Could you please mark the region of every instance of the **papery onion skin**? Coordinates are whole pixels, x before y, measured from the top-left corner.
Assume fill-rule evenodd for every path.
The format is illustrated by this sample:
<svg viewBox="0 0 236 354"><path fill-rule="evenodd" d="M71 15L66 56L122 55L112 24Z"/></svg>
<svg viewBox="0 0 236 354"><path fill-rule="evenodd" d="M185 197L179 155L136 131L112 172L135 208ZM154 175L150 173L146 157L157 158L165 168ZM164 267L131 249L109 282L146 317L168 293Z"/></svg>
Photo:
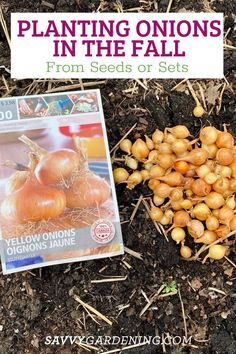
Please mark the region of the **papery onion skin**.
<svg viewBox="0 0 236 354"><path fill-rule="evenodd" d="M230 231L235 231L236 229L236 215L234 215L234 216L230 222Z"/></svg>
<svg viewBox="0 0 236 354"><path fill-rule="evenodd" d="M171 235L172 239L175 241L176 241L177 244L182 241L184 240L185 236L185 232L182 228L178 227L176 227L172 230Z"/></svg>
<svg viewBox="0 0 236 354"><path fill-rule="evenodd" d="M54 185L62 183L78 170L80 162L80 158L78 154L74 150L68 149L62 149L46 153L40 160L38 164L35 169L35 174L39 182L46 185Z"/></svg>
<svg viewBox="0 0 236 354"><path fill-rule="evenodd" d="M88 174L82 177L77 177L73 183L69 188L65 188L64 190L66 197L66 203L68 208L94 208L101 205L109 199L110 195L110 187L106 180L92 173L88 173Z"/></svg>
<svg viewBox="0 0 236 354"><path fill-rule="evenodd" d="M234 211L226 205L222 207L219 211L219 222L223 224L229 225L230 222L234 216Z"/></svg>
<svg viewBox="0 0 236 354"><path fill-rule="evenodd" d="M120 143L119 147L121 150L129 154L131 153L132 143L129 139L125 139Z"/></svg>
<svg viewBox="0 0 236 354"><path fill-rule="evenodd" d="M6 183L5 188L6 195L9 195L16 191L22 187L26 181L29 175L29 170L34 171L39 161L37 157L34 153L30 152L28 155L29 158L29 162L27 167L25 167L25 170L18 170L10 176ZM16 168L20 165L13 163L14 164ZM22 167L24 167L23 164Z"/></svg>
<svg viewBox="0 0 236 354"><path fill-rule="evenodd" d="M6 184L5 189L6 195L9 195L13 193L22 187L26 181L28 174L28 172L26 171L18 171L16 172L10 176Z"/></svg>
<svg viewBox="0 0 236 354"><path fill-rule="evenodd" d="M216 217L212 215L212 216L209 217L206 221L206 226L209 231L215 231L219 226L219 222L217 217L216 219Z"/></svg>
<svg viewBox="0 0 236 354"><path fill-rule="evenodd" d="M187 228L189 233L192 237L197 238L202 236L204 232L204 226L202 222L194 219L195 220L191 220Z"/></svg>
<svg viewBox="0 0 236 354"><path fill-rule="evenodd" d="M162 177L158 177L158 179L168 184L169 186L174 187L180 186L183 183L184 179L182 175L178 172L172 172Z"/></svg>
<svg viewBox="0 0 236 354"><path fill-rule="evenodd" d="M184 245L182 246L181 246L180 250L180 254L183 258L187 259L191 257L192 253L191 249L190 248L190 247Z"/></svg>
<svg viewBox="0 0 236 354"><path fill-rule="evenodd" d="M213 184L213 188L215 192L222 194L230 188L230 183L229 179L228 179L225 177L221 177Z"/></svg>
<svg viewBox="0 0 236 354"><path fill-rule="evenodd" d="M174 163L175 158L173 154L160 154L158 157L158 163L162 168L167 169L172 167Z"/></svg>
<svg viewBox="0 0 236 354"><path fill-rule="evenodd" d="M149 150L153 150L154 148L154 143L151 138L150 138L146 135L145 134L146 144Z"/></svg>
<svg viewBox="0 0 236 354"><path fill-rule="evenodd" d="M216 141L218 136L218 132L216 128L211 126L207 126L207 127L202 128L200 132L200 136L199 137L202 143L208 145L214 144Z"/></svg>
<svg viewBox="0 0 236 354"><path fill-rule="evenodd" d="M226 255L227 247L220 245L212 245L209 249L208 257L213 258L211 259L219 260L221 259Z"/></svg>
<svg viewBox="0 0 236 354"><path fill-rule="evenodd" d="M159 221L162 219L163 215L163 211L159 208L153 205L150 210L150 216L152 220L160 222Z"/></svg>
<svg viewBox="0 0 236 354"><path fill-rule="evenodd" d="M22 187L12 194L6 197L3 201L1 205L1 213L5 219L13 222L20 223L25 223L29 221L33 221L34 222L43 220L47 220L51 218L55 218L62 214L66 206L66 198L64 193L62 190L49 186L40 185L34 176L31 173Z"/></svg>
<svg viewBox="0 0 236 354"><path fill-rule="evenodd" d="M216 144L206 145L207 144L202 144L202 146L201 147L207 152L209 157L211 158L215 158L217 152L218 150L218 146L217 148Z"/></svg>
<svg viewBox="0 0 236 354"><path fill-rule="evenodd" d="M170 194L173 189L173 188L169 186L170 185L163 183L161 183L155 188L154 193L155 194L162 198L166 198L169 197Z"/></svg>
<svg viewBox="0 0 236 354"><path fill-rule="evenodd" d="M201 220L199 221L204 221L208 219L208 218L211 214L209 207L206 204L202 203L198 203L194 208L192 212L196 219Z"/></svg>
<svg viewBox="0 0 236 354"><path fill-rule="evenodd" d="M228 225L220 225L218 229L215 230L216 233L218 237L223 237L227 235L230 231L230 229Z"/></svg>
<svg viewBox="0 0 236 354"><path fill-rule="evenodd" d="M127 180L129 176L129 175L128 171L121 167L120 167L113 169L113 176L115 183L121 183L127 181Z"/></svg>
<svg viewBox="0 0 236 354"><path fill-rule="evenodd" d="M217 137L216 144L218 148L226 148L230 149L233 148L234 144L234 140L232 135L228 132L219 132Z"/></svg>
<svg viewBox="0 0 236 354"><path fill-rule="evenodd" d="M218 239L218 238L217 234L213 231L207 230L205 230L203 235L200 237L194 240L195 243L202 243L207 245L211 244Z"/></svg>
<svg viewBox="0 0 236 354"><path fill-rule="evenodd" d="M195 165L199 166L205 163L208 156L208 154L204 149L200 148L196 148L189 152L189 153L187 156L179 159L176 161L181 160L183 160L194 164Z"/></svg>
<svg viewBox="0 0 236 354"><path fill-rule="evenodd" d="M224 197L220 194L216 192L210 192L205 198L205 202L208 206L209 208L214 209L218 209L224 205L225 203Z"/></svg>
<svg viewBox="0 0 236 354"><path fill-rule="evenodd" d="M200 197L203 197L209 194L211 190L211 186L204 181L204 180L199 178L194 181L191 186L191 191L192 189L193 193Z"/></svg>
<svg viewBox="0 0 236 354"><path fill-rule="evenodd" d="M178 139L183 139L187 138L190 134L190 133L187 127L183 125L178 125L172 128L168 128L171 133Z"/></svg>
<svg viewBox="0 0 236 354"><path fill-rule="evenodd" d="M148 156L150 152L146 144L142 139L138 138L134 143L132 146L131 151L133 155L137 160L142 161Z"/></svg>
<svg viewBox="0 0 236 354"><path fill-rule="evenodd" d="M190 220L189 214L185 211L177 211L174 215L173 221L175 226L181 227L185 227L189 224Z"/></svg>
<svg viewBox="0 0 236 354"><path fill-rule="evenodd" d="M152 139L154 143L154 144L158 144L162 142L164 138L164 133L158 129L156 129L154 133L152 135Z"/></svg>
<svg viewBox="0 0 236 354"><path fill-rule="evenodd" d="M188 163L184 161L177 161L179 162L175 162L174 166L175 170L183 175L187 173L188 172L190 168Z"/></svg>
<svg viewBox="0 0 236 354"><path fill-rule="evenodd" d="M232 149L222 148L218 150L216 155L216 159L219 163L220 164L224 166L227 166L232 164L234 160L234 155Z"/></svg>
<svg viewBox="0 0 236 354"><path fill-rule="evenodd" d="M163 142L165 143L161 143L158 147L158 152L161 154L172 154L173 152L172 148L170 144Z"/></svg>

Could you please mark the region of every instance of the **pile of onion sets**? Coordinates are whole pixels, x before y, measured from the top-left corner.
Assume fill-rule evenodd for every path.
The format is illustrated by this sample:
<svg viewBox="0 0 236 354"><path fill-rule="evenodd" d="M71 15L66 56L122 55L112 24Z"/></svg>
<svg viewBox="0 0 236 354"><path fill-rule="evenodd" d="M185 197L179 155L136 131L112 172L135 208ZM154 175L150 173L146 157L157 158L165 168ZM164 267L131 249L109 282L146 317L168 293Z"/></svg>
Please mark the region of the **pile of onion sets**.
<svg viewBox="0 0 236 354"><path fill-rule="evenodd" d="M7 220L19 224L29 222L36 222L58 217L68 208L73 209L97 208L108 200L110 196L110 187L107 181L89 170L86 152L77 144L77 151L70 149L61 149L54 151L47 151L24 135L18 138L30 148L28 166L23 166L13 162L5 162L5 166L12 167L17 170L10 177L7 182L5 187L6 197L2 202L0 208L1 215Z"/></svg>
<svg viewBox="0 0 236 354"><path fill-rule="evenodd" d="M212 126L206 126L201 129L198 137L193 138L185 125L178 125L170 128L166 128L164 132L158 129L154 131L151 137L145 136L145 139L139 138L133 142L126 138L121 141L119 147L124 154L124 166L115 168L113 172L114 179L117 184L125 183L130 190L142 183L147 183L153 194L151 198L150 213L151 219L165 227L173 240L180 245L180 253L183 258L188 259L192 256L194 244L208 245L209 252L206 258L221 259L230 252L227 246L215 244L219 238L223 238L236 229L236 204L234 194L236 190L236 148L233 137L224 126L224 131L220 131Z"/></svg>

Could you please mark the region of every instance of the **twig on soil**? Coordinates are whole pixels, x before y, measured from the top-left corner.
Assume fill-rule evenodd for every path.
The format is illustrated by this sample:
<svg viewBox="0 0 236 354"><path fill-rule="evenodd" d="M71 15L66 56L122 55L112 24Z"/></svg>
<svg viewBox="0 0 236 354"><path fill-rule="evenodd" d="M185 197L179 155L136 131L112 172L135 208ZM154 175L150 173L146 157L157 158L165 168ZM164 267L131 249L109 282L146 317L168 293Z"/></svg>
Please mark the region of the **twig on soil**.
<svg viewBox="0 0 236 354"><path fill-rule="evenodd" d="M197 84L199 88L200 93L203 104L204 109L207 110L206 101L205 102L204 92L202 87L200 83L198 81Z"/></svg>
<svg viewBox="0 0 236 354"><path fill-rule="evenodd" d="M236 50L236 47L226 44L222 45L225 47L223 48L234 50Z"/></svg>
<svg viewBox="0 0 236 354"><path fill-rule="evenodd" d="M226 39L232 28L230 27L229 27L226 32L224 36L224 39Z"/></svg>
<svg viewBox="0 0 236 354"><path fill-rule="evenodd" d="M159 299L171 296L175 295L179 292L176 290L168 293L166 293L159 295L158 299L159 298L161 298Z"/></svg>
<svg viewBox="0 0 236 354"><path fill-rule="evenodd" d="M125 9L124 12L138 12L143 9L140 7L136 7L134 8Z"/></svg>
<svg viewBox="0 0 236 354"><path fill-rule="evenodd" d="M169 0L168 6L166 12L169 13L173 2L173 0Z"/></svg>
<svg viewBox="0 0 236 354"><path fill-rule="evenodd" d="M196 253L194 257L191 257L191 260L195 260L199 257L201 253L205 252L207 250L212 246L222 242L228 238L234 235L236 235L236 231L233 231L231 232L227 235L218 239L209 245L208 246L204 245L202 245L207 247L204 247L204 250L202 246L199 251Z"/></svg>
<svg viewBox="0 0 236 354"><path fill-rule="evenodd" d="M124 247L124 251L134 257L138 259L143 260L142 254L138 252L134 251L133 250L128 248L129 247Z"/></svg>
<svg viewBox="0 0 236 354"><path fill-rule="evenodd" d="M197 97L190 81L188 80L186 81L190 92L195 101L196 105L197 106L201 105L200 102Z"/></svg>
<svg viewBox="0 0 236 354"><path fill-rule="evenodd" d="M130 220L125 220L119 223L122 225L130 222Z"/></svg>
<svg viewBox="0 0 236 354"><path fill-rule="evenodd" d="M220 93L219 99L219 103L216 109L216 114L218 115L221 109L222 104L222 100L223 94L226 88L226 83L224 83L222 89Z"/></svg>
<svg viewBox="0 0 236 354"><path fill-rule="evenodd" d="M96 284L103 283L114 282L125 281L127 279L127 275L125 276L120 276L109 278L95 280L91 280L91 283Z"/></svg>
<svg viewBox="0 0 236 354"><path fill-rule="evenodd" d="M125 347L117 349L111 350L112 351L101 352L101 354L110 354L122 352L127 350L143 346L148 344L146 340L145 342L134 345L132 345Z"/></svg>
<svg viewBox="0 0 236 354"><path fill-rule="evenodd" d="M124 268L130 269L129 270L133 268L127 261L123 260L122 261L122 262L124 266Z"/></svg>
<svg viewBox="0 0 236 354"><path fill-rule="evenodd" d="M166 353L165 339L164 334L163 332L161 336L162 338L162 347L163 353Z"/></svg>
<svg viewBox="0 0 236 354"><path fill-rule="evenodd" d="M11 42L9 33L4 17L1 5L0 8L0 23L1 25L7 40L9 46L11 49Z"/></svg>
<svg viewBox="0 0 236 354"><path fill-rule="evenodd" d="M2 75L2 79L4 84L6 88L7 93L9 93L10 90L7 82L4 76L5 75Z"/></svg>
<svg viewBox="0 0 236 354"><path fill-rule="evenodd" d="M84 90L84 84L81 78L79 80L80 85L82 90Z"/></svg>
<svg viewBox="0 0 236 354"><path fill-rule="evenodd" d="M97 324L100 325L99 323L93 315L85 308L84 308L89 317Z"/></svg>
<svg viewBox="0 0 236 354"><path fill-rule="evenodd" d="M130 304L125 304L127 305L118 305L118 309L119 311L116 317L116 319L119 317L124 310L130 307Z"/></svg>
<svg viewBox="0 0 236 354"><path fill-rule="evenodd" d="M135 79L136 82L147 91L148 89L148 88L141 80L137 79Z"/></svg>
<svg viewBox="0 0 236 354"><path fill-rule="evenodd" d="M44 0L41 2L41 6L45 6L52 9L53 11L55 8L55 6L49 2Z"/></svg>
<svg viewBox="0 0 236 354"><path fill-rule="evenodd" d="M147 296L145 292L141 289L141 293L145 299L148 304L150 301Z"/></svg>
<svg viewBox="0 0 236 354"><path fill-rule="evenodd" d="M168 238L165 231L163 227L161 229L160 225L161 224L159 224L155 221L151 219L151 216L150 218L152 221L157 231L165 237L167 242L169 242ZM142 199L142 203L143 203L147 211L149 216L150 216L150 209L148 205L148 204L145 199Z"/></svg>
<svg viewBox="0 0 236 354"><path fill-rule="evenodd" d="M159 296L159 295L165 287L165 284L162 284L155 294L153 295L152 296L149 300L148 302L144 307L140 313L139 317L140 316L141 317L148 309Z"/></svg>
<svg viewBox="0 0 236 354"><path fill-rule="evenodd" d="M235 268L236 268L236 264L226 256L224 256L225 259Z"/></svg>
<svg viewBox="0 0 236 354"><path fill-rule="evenodd" d="M78 84L66 85L58 87L55 87L46 91L46 93L52 93L56 92L67 91L79 89L82 89L81 82ZM87 87L91 87L99 85L102 85L106 83L106 82L104 79L103 81L85 82L83 82L83 88Z"/></svg>
<svg viewBox="0 0 236 354"><path fill-rule="evenodd" d="M217 292L218 293L222 295L227 296L227 294L223 291L219 289L213 287L209 287L208 290Z"/></svg>
<svg viewBox="0 0 236 354"><path fill-rule="evenodd" d="M140 196L131 215L130 220L129 226L130 225L131 225L137 212L140 205L142 201L143 197L143 195L140 195Z"/></svg>
<svg viewBox="0 0 236 354"><path fill-rule="evenodd" d="M185 83L188 79L183 79L185 80L182 80L171 89L171 91L177 90L175 89L178 88L181 84Z"/></svg>
<svg viewBox="0 0 236 354"><path fill-rule="evenodd" d="M188 338L188 334L186 320L184 305L183 303L181 293L179 288L178 293L181 305L182 315L184 323L184 326L185 338Z"/></svg>
<svg viewBox="0 0 236 354"><path fill-rule="evenodd" d="M112 326L112 321L110 320L109 319L94 308L80 299L80 297L74 293L74 286L71 290L70 288L69 295L71 296L79 303L85 308L90 311L96 315L101 319L107 323L111 326Z"/></svg>
<svg viewBox="0 0 236 354"><path fill-rule="evenodd" d="M79 341L75 341L75 344L82 348L83 349L87 351L91 352L91 350L93 350L99 352L100 350L98 347L92 346L85 343Z"/></svg>
<svg viewBox="0 0 236 354"><path fill-rule="evenodd" d="M129 130L118 142L110 151L111 154L115 149L119 147L120 143L132 132L135 127L136 127L137 123L135 123Z"/></svg>

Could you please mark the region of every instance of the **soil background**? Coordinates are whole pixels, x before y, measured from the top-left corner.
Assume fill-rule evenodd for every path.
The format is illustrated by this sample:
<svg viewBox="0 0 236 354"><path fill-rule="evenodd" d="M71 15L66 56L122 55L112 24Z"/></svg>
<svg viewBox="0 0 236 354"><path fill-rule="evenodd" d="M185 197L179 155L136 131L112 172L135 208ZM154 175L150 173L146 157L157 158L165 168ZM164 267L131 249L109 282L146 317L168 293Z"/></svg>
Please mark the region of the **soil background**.
<svg viewBox="0 0 236 354"><path fill-rule="evenodd" d="M123 223L122 227L125 246L144 255L142 261L128 254L114 258L54 266L8 276L0 275L0 354L14 354L30 353L51 354L90 353L76 344L47 346L44 343L46 336L74 335L157 336L181 336L185 333L179 295L169 296L159 300L142 317L138 316L146 303L143 293L149 297L159 289L162 284L170 284L174 281L174 288L180 290L185 311L188 335L193 337L191 345L166 346L148 345L127 350L128 354L188 353L211 354L236 353L236 344L235 299L236 295L235 276L235 268L225 260L217 262L187 262L180 259L178 247L171 240L168 244L164 237L157 233L155 228L141 205L132 223ZM225 122L232 133L236 135L235 94L235 75L236 61L235 50L225 50L225 74L228 84L223 94L220 112L218 114L213 103L209 113L204 115L202 119L194 118L192 114L195 103L186 86L176 90L171 90L178 82L173 80L149 80L144 83L148 90L133 80L111 80L88 87L101 88L110 147L112 148L133 125L137 124L130 137L136 138L145 134L151 134L157 127L161 129L178 124L186 124L193 136L197 136L199 130L203 125L211 123L220 129ZM153 11L166 12L169 0L151 1L122 0L123 2L83 0L50 0L46 1L32 0L0 0L5 20L9 29L10 12L90 12L98 10L108 12L132 9L136 11L149 12ZM224 12L225 20L225 34L230 28L227 38L228 44L236 46L236 37L234 32L236 7L236 1L174 0L171 8L171 12L202 11ZM32 80L13 81L3 67L0 73L1 80L0 87L1 96L12 96L45 92L48 88L71 85L70 81L36 83ZM122 186L116 187L122 223L129 219L140 194L149 195L150 191L144 185L131 191ZM112 328L96 317L98 325L69 293L73 287L82 300L93 306L113 321ZM10 52L4 33L0 28L0 64L10 69ZM92 284L91 280L118 275L128 276L125 281L101 284ZM219 80L202 80L202 85L216 85L225 81ZM100 352L117 348L117 346L94 345L99 348ZM235 251L232 244L231 261L236 262ZM209 287L217 288L224 293L212 291ZM79 80L73 80L73 84L79 84ZM7 91L4 79L9 87Z"/></svg>

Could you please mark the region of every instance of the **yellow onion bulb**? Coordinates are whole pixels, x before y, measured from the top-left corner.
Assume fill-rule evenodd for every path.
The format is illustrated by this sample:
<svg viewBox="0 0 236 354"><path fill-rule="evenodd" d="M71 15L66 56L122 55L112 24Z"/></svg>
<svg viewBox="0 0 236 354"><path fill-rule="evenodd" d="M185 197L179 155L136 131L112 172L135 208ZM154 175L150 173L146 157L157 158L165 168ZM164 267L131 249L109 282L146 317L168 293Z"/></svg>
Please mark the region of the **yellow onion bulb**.
<svg viewBox="0 0 236 354"><path fill-rule="evenodd" d="M208 257L215 260L219 260L221 259L225 256L227 251L227 247L220 245L212 245L211 247L210 245L209 251L207 257Z"/></svg>
<svg viewBox="0 0 236 354"><path fill-rule="evenodd" d="M77 177L69 188L65 188L64 190L66 197L67 208L95 208L103 204L109 199L110 195L110 187L107 181L99 176L96 175L91 172L84 176Z"/></svg>
<svg viewBox="0 0 236 354"><path fill-rule="evenodd" d="M188 259L190 258L192 254L192 249L191 251L190 247L183 245L182 245L180 249L180 254L184 259Z"/></svg>
<svg viewBox="0 0 236 354"><path fill-rule="evenodd" d="M131 154L132 143L129 139L125 139L121 141L119 147L122 151L128 153L126 154Z"/></svg>
<svg viewBox="0 0 236 354"><path fill-rule="evenodd" d="M173 221L175 226L181 227L185 227L189 224L190 220L190 218L188 212L184 211L178 211L174 214Z"/></svg>
<svg viewBox="0 0 236 354"><path fill-rule="evenodd" d="M191 220L188 226L187 226L189 234L194 238L198 238L202 236L204 232L204 226L202 222L194 219L195 220Z"/></svg>
<svg viewBox="0 0 236 354"><path fill-rule="evenodd" d="M211 216L209 216L206 220L206 226L209 231L215 231L217 228L218 230L219 224L218 218L213 215Z"/></svg>
<svg viewBox="0 0 236 354"><path fill-rule="evenodd" d="M184 229L183 229L179 227L175 227L171 232L171 236L172 238L177 244L184 240L186 235L185 236L185 232Z"/></svg>
<svg viewBox="0 0 236 354"><path fill-rule="evenodd" d="M113 169L113 176L115 183L119 184L120 183L127 181L127 180L129 176L129 174L126 169L120 167Z"/></svg>
<svg viewBox="0 0 236 354"><path fill-rule="evenodd" d="M211 214L211 212L209 208L206 204L202 203L199 203L194 207L192 212L195 218L201 221L205 221Z"/></svg>
<svg viewBox="0 0 236 354"><path fill-rule="evenodd" d="M192 184L191 185L191 189L196 196L203 197L209 194L211 190L211 186L204 181L204 180L199 178L199 179L194 180Z"/></svg>
<svg viewBox="0 0 236 354"><path fill-rule="evenodd" d="M216 139L216 144L218 148L226 148L230 149L233 148L234 144L234 139L232 135L228 132L218 132L217 141Z"/></svg>
<svg viewBox="0 0 236 354"><path fill-rule="evenodd" d="M78 166L81 162L79 154L73 150L69 149L62 149L50 152L49 152L41 156L40 160L35 169L35 174L38 180L41 184L50 185L54 185L62 183L66 180L82 166Z"/></svg>
<svg viewBox="0 0 236 354"><path fill-rule="evenodd" d="M196 243L202 243L208 245L212 244L212 243L218 239L218 237L216 233L216 232L208 230L205 230L202 236L198 238L197 238L193 241Z"/></svg>
<svg viewBox="0 0 236 354"><path fill-rule="evenodd" d="M232 149L222 148L221 148L217 151L216 158L217 162L221 165L226 166L231 165L233 163L234 159L234 154Z"/></svg>
<svg viewBox="0 0 236 354"><path fill-rule="evenodd" d="M225 200L222 194L212 191L206 196L204 200L205 200L206 205L211 209L218 209L224 205L225 204Z"/></svg>
<svg viewBox="0 0 236 354"><path fill-rule="evenodd" d="M142 139L139 138L133 143L131 151L133 155L138 161L142 161L148 156L150 151L149 150L146 144Z"/></svg>
<svg viewBox="0 0 236 354"><path fill-rule="evenodd" d="M31 171L28 176L26 181L21 188L17 190L13 193L5 198L2 203L0 209L2 215L6 220L11 221L15 223L25 223L29 221L35 222L57 217L62 214L65 209L66 205L66 199L65 195L63 191L57 188L49 186L41 185L37 180Z"/></svg>
<svg viewBox="0 0 236 354"><path fill-rule="evenodd" d="M200 132L200 136L199 137L201 142L206 145L210 145L215 143L217 139L218 135L218 131L215 127L211 126L207 126L207 127L202 128Z"/></svg>

